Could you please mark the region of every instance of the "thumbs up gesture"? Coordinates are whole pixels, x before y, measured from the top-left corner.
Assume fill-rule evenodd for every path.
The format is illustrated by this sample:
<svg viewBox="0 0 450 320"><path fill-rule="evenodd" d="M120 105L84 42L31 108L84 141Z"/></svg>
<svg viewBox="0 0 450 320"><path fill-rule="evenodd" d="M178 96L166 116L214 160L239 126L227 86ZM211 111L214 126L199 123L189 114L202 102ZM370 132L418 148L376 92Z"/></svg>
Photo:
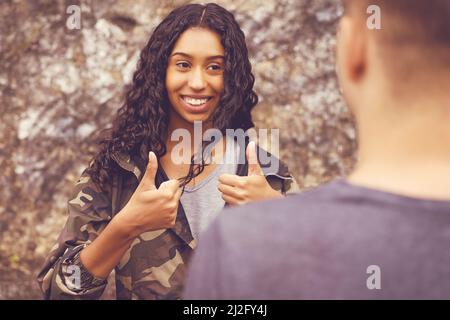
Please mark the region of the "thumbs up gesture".
<svg viewBox="0 0 450 320"><path fill-rule="evenodd" d="M155 153L149 152L149 162L141 181L127 204L114 218L121 226L124 231L131 237L136 237L143 232L174 227L176 219L179 201L182 192L178 180L171 180L163 182L158 189L155 184L155 178L158 167L158 163Z"/></svg>
<svg viewBox="0 0 450 320"><path fill-rule="evenodd" d="M224 174L219 177L219 184L218 189L222 192L222 197L229 205L239 205L259 200L282 197L282 194L271 188L264 175L257 158L256 143L252 141L247 145L246 154L248 165L248 176L241 176L229 174Z"/></svg>

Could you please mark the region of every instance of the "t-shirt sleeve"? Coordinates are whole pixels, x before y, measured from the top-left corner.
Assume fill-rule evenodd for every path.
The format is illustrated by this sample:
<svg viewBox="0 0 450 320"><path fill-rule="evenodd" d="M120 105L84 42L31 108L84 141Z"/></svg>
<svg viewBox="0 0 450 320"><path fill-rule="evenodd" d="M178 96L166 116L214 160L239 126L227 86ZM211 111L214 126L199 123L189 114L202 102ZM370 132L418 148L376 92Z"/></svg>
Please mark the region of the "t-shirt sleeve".
<svg viewBox="0 0 450 320"><path fill-rule="evenodd" d="M184 299L196 300L201 299L209 300L220 299L224 295L221 283L222 277L221 271L223 258L222 255L222 240L221 225L218 220L221 220L219 216L200 237L198 247L194 253L189 267L185 290L183 295Z"/></svg>

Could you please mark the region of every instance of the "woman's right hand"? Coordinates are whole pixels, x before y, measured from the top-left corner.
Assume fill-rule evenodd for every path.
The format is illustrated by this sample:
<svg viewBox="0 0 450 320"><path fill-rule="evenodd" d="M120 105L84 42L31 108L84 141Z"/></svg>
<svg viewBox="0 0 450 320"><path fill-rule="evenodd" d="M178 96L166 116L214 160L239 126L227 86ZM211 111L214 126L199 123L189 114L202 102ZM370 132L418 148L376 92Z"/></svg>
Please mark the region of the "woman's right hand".
<svg viewBox="0 0 450 320"><path fill-rule="evenodd" d="M175 224L178 206L182 191L177 180L171 180L163 182L158 189L155 184L155 178L158 167L158 163L155 153L149 152L149 161L146 170L142 179L129 201L121 211L115 216L113 220L122 231L129 236L133 237L137 237L143 232L174 227Z"/></svg>

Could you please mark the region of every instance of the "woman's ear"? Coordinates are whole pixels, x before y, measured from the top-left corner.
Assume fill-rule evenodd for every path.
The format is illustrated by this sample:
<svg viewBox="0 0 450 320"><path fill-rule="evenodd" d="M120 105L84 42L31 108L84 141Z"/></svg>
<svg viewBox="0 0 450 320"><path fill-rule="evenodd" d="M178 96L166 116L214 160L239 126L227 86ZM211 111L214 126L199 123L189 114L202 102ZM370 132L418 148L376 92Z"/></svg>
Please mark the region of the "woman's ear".
<svg viewBox="0 0 450 320"><path fill-rule="evenodd" d="M359 21L360 17L348 16L344 16L340 22L338 33L337 50L337 69L338 75L341 81L355 84L363 78L366 71L367 47L367 30L364 29L365 25Z"/></svg>

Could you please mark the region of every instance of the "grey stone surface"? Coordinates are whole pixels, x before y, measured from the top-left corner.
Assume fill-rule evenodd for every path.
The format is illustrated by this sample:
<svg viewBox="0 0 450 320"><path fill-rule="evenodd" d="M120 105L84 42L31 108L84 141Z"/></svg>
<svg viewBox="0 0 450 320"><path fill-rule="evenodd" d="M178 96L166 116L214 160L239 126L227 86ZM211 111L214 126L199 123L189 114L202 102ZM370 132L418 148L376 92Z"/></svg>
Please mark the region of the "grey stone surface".
<svg viewBox="0 0 450 320"><path fill-rule="evenodd" d="M21 299L41 298L34 277L45 255L53 244L66 219L66 201L73 184L95 151L94 141L97 130L108 126L122 100L123 88L130 81L140 49L144 46L153 28L175 7L187 1L122 0L82 1L81 30L68 30L66 8L78 1L50 0L3 0L0 4L0 282L0 299L12 298ZM280 155L291 167L302 188L314 187L335 177L344 175L354 165L355 131L352 119L339 93L334 66L334 52L336 24L342 9L338 0L225 0L217 2L234 12L246 35L260 101L254 112L254 118L258 128L280 128ZM105 297L112 297L110 291Z"/></svg>

